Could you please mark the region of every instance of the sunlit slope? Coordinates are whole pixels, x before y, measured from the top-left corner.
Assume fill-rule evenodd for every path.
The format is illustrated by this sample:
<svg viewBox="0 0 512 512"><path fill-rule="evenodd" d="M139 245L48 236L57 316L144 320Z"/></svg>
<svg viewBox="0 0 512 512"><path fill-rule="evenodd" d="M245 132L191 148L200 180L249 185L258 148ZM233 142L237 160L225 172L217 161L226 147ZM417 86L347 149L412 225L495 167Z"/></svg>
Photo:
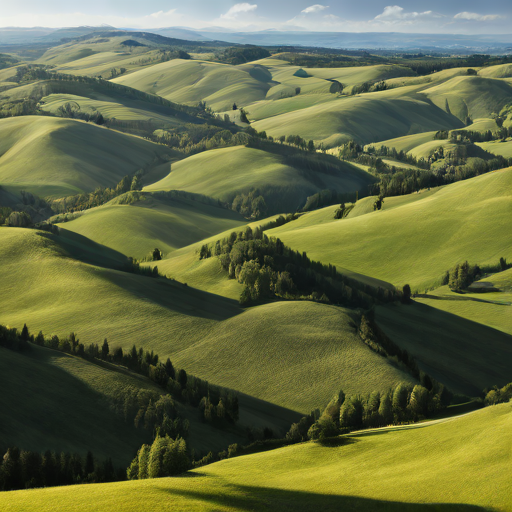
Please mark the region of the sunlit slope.
<svg viewBox="0 0 512 512"><path fill-rule="evenodd" d="M126 175L135 173L139 169L162 162L159 158L167 154L167 148L149 142L139 138L115 132L90 124L73 120L32 116L0 119L0 184L19 186L43 196L60 196L92 191L100 186L114 186Z"/></svg>
<svg viewBox="0 0 512 512"><path fill-rule="evenodd" d="M49 49L38 59L38 63L55 66L56 71L66 74L101 76L105 78L111 78L111 69L116 68L118 73L122 67L129 71L143 67L160 60L161 55L154 45L144 38L125 35L112 37L93 37L81 41L74 40ZM123 44L127 40L135 40L141 45L129 47Z"/></svg>
<svg viewBox="0 0 512 512"><path fill-rule="evenodd" d="M478 397L484 388L496 385L502 386L512 380L512 335L488 326L499 312L492 310L501 307L503 315L510 315L510 306L498 306L472 302L467 306L472 314L465 316L462 312L467 302L454 302L437 299L428 300L422 298L412 305L395 305L377 308L377 320L382 329L402 348L415 357L421 369L448 386L452 391Z"/></svg>
<svg viewBox="0 0 512 512"><path fill-rule="evenodd" d="M0 323L21 327L26 322L34 332L41 330L63 336L74 330L84 343L97 342L107 338L111 345L130 349L133 344L154 350L163 358L169 356L176 365L215 384L223 385L304 414L316 407L323 407L340 388L353 392L366 392L375 388L384 389L410 377L370 350L358 337L353 313L336 307L308 302L282 302L241 310L235 302L176 283L93 266L66 257L58 237L43 236L36 231L11 228L0 228L0 240L3 250L0 256L0 277L5 288L19 291L3 304L0 314Z"/></svg>
<svg viewBox="0 0 512 512"><path fill-rule="evenodd" d="M178 125L184 122L171 115L166 115L162 112L147 109L142 102L137 102L119 98L119 102L112 99L112 101L94 99L89 97L73 95L74 94L52 94L43 98L41 106L42 110L58 115L59 108L64 106L69 103L80 107L80 112L93 115L99 112L106 119L115 119L118 121L151 121L155 127L169 127ZM85 94L89 91L85 90Z"/></svg>
<svg viewBox="0 0 512 512"><path fill-rule="evenodd" d="M116 203L117 199L102 207L90 210L76 220L62 224L61 227L85 236L98 243L114 249L129 256L140 258L149 254L153 249L158 248L166 254L178 248L183 247L229 229L234 229L246 224L245 219L235 212L189 199L183 198L168 198L163 194L141 194L141 200L129 205Z"/></svg>
<svg viewBox="0 0 512 512"><path fill-rule="evenodd" d="M310 257L399 285L408 283L414 288L425 286L440 280L445 272L454 265L467 259L472 263L485 264L496 264L500 257L512 258L512 239L509 235L512 229L512 169L509 168L450 185L423 199L393 209L373 212L354 218L345 219L318 226L307 226L308 214L290 224L271 231L267 234L277 236L294 249L307 252ZM297 229L304 222L304 229Z"/></svg>
<svg viewBox="0 0 512 512"><path fill-rule="evenodd" d="M512 77L512 64L502 64L500 65L491 66L481 69L478 73L480 76L488 78L508 78Z"/></svg>
<svg viewBox="0 0 512 512"><path fill-rule="evenodd" d="M310 442L267 452L229 459L193 471L194 478L186 477L11 492L0 494L0 503L7 512L18 510L48 512L65 504L67 510L86 512L96 510L130 512L143 508L149 512L179 510L195 511L214 510L230 512L236 510L311 510L396 511L419 512L433 510L444 512L463 512L493 510L507 511L512 509L511 486L509 477L512 412L510 404L502 404L450 420L419 428L413 427L349 435L340 446L325 446Z"/></svg>
<svg viewBox="0 0 512 512"><path fill-rule="evenodd" d="M179 359L187 367L194 368L197 373L222 385L232 386L235 381L239 390L271 402L305 413L315 405L326 404L337 390L342 389L347 393L366 392L377 389L386 390L396 382L413 380L410 376L396 368L385 359L371 351L359 338L353 312L336 307L308 302L279 302L248 309L240 315L215 326L206 337L179 353Z"/></svg>
<svg viewBox="0 0 512 512"><path fill-rule="evenodd" d="M512 336L512 268L508 270L494 274L477 282L472 286L485 285L492 287L492 291L479 292L470 288L463 294L452 292L447 285L431 291L426 297L417 298L417 301L429 306L490 327L508 334Z"/></svg>
<svg viewBox="0 0 512 512"><path fill-rule="evenodd" d="M114 82L150 93L156 94L172 101L194 105L203 100L216 111L230 110L234 102L241 107L258 100L264 99L267 92L271 86L272 77L265 69L254 66L246 65L242 67L204 61L175 59L167 62L158 64L115 79Z"/></svg>
<svg viewBox="0 0 512 512"><path fill-rule="evenodd" d="M506 158L512 158L512 140L507 140L506 142L496 141L481 143L477 143L477 145L486 151L493 154L502 156Z"/></svg>
<svg viewBox="0 0 512 512"><path fill-rule="evenodd" d="M237 146L204 152L187 158L172 165L168 176L144 189L148 191L169 190L183 190L206 195L226 201L232 201L237 192L248 192L254 188L259 189L266 199L269 207L279 211L293 211L303 206L308 196L324 189L332 189L344 192L354 192L367 187L374 179L371 175L347 163L342 163L339 172L324 172L308 169L306 164L289 158L279 153L241 146Z"/></svg>
<svg viewBox="0 0 512 512"><path fill-rule="evenodd" d="M450 112L464 122L468 115L473 119L482 118L489 118L492 113L499 113L503 107L509 104L512 96L512 87L504 81L473 76L459 76L445 82L422 91L435 105Z"/></svg>
<svg viewBox="0 0 512 512"><path fill-rule="evenodd" d="M417 133L458 128L462 126L459 120L434 105L422 95L415 95L414 88L405 90L401 88L397 89L354 96L345 96L330 102L279 115L253 123L253 127L259 131L264 130L272 136L298 134L307 139L312 139L329 147L334 147L352 139L364 144L375 142Z"/></svg>
<svg viewBox="0 0 512 512"><path fill-rule="evenodd" d="M425 132L412 135L407 135L405 136L383 141L372 145L373 147L378 148L382 146L385 146L389 148L394 148L398 152L403 151L406 153L420 145L432 141L436 132Z"/></svg>
<svg viewBox="0 0 512 512"><path fill-rule="evenodd" d="M191 339L199 339L217 322L239 313L239 309L234 303L199 292L191 288L165 280L151 278L83 263L70 257L82 258L83 251L69 249L66 240L67 234L49 236L33 230L12 228L0 228L2 283L6 290L18 290L1 308L0 323L21 327L26 322L33 331L65 335L74 330L85 343L98 342L106 338L113 344L129 348L135 343L153 350L162 356L168 356L184 346L188 347ZM98 247L90 242L90 250L97 253ZM96 265L102 260L112 263L98 256Z"/></svg>

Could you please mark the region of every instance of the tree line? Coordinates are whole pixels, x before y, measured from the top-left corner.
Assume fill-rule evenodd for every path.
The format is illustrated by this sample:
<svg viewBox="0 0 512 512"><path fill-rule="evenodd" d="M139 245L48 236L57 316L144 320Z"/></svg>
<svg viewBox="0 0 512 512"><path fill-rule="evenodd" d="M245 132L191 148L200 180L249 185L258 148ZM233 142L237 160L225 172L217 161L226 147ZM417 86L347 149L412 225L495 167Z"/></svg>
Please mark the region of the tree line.
<svg viewBox="0 0 512 512"><path fill-rule="evenodd" d="M338 273L335 266L310 260L305 252L294 251L283 244L280 239L266 236L260 226L253 230L249 227L244 231L231 233L229 237L219 240L214 244L204 244L199 251L199 260L215 256L219 258L222 268L227 272L230 279L237 279L244 287L239 301L243 306L274 299L306 299L345 305L351 307L360 307L369 308L375 302L390 302L400 299L399 291L372 287Z"/></svg>
<svg viewBox="0 0 512 512"><path fill-rule="evenodd" d="M63 452L59 454L49 450L43 453L11 447L6 450L0 450L0 490L5 491L34 488L59 486L88 483L99 483L126 480L125 471L121 468L114 468L112 461L109 457L102 461L95 458L90 450L88 451L85 458L76 453Z"/></svg>
<svg viewBox="0 0 512 512"><path fill-rule="evenodd" d="M81 342L73 331L69 336L60 338L56 335L46 336L41 331L35 336L29 332L28 328L25 323L21 332L14 328L10 328L0 325L0 346L22 352L31 349L30 343L71 354L93 362L100 360L113 364L125 367L134 372L147 377L154 382L175 399L183 403L199 408L199 417L205 421L209 421L208 414L204 413L206 401L210 412L213 406L220 410L219 415L225 421L213 423L218 426L225 427L228 423L234 424L238 421L239 407L237 393L212 385L207 381L189 374L183 369L176 369L169 358L164 362L160 361L157 353L139 348L134 344L129 351L123 351L122 347L117 347L112 350L106 338L101 345L91 342L87 347ZM175 420L174 413L167 412L167 416L171 419ZM139 415L145 417L147 406ZM158 416L164 421L164 413ZM149 397L154 403L156 397Z"/></svg>

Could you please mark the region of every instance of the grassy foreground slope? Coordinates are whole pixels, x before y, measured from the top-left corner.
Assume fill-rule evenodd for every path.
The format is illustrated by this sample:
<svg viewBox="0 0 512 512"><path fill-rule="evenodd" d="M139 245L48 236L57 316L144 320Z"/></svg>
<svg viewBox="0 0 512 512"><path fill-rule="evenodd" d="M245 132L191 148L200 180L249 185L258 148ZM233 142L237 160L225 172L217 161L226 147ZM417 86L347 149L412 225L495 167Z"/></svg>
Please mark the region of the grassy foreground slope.
<svg viewBox="0 0 512 512"><path fill-rule="evenodd" d="M415 289L436 283L450 267L467 259L474 264L496 264L500 257L512 258L512 239L509 235L512 228L512 169L510 168L452 184L420 200L387 210L378 211L317 226L308 225L308 214L293 222L271 231L267 234L278 236L283 242L296 250L305 251L312 258L399 285L408 283Z"/></svg>
<svg viewBox="0 0 512 512"><path fill-rule="evenodd" d="M126 255L138 258L145 256L156 247L166 254L178 248L189 245L223 231L236 228L246 224L245 219L233 211L195 201L190 198L169 197L159 194L144 193L139 195L141 199L131 204L117 204L119 198L101 207L90 210L77 219L60 225L67 230L80 234Z"/></svg>
<svg viewBox="0 0 512 512"><path fill-rule="evenodd" d="M135 173L138 169L160 163L159 158L170 152L168 148L131 136L108 130L95 125L73 120L32 116L0 119L0 184L15 185L42 196L62 196L92 191L99 186L115 186L125 175Z"/></svg>
<svg viewBox="0 0 512 512"><path fill-rule="evenodd" d="M237 192L248 192L255 187L264 195L268 206L277 211L294 211L304 205L308 196L324 189L333 189L345 192L354 192L366 187L375 180L371 175L347 163L335 161L336 167L328 165L326 171L309 169L307 163L279 153L279 146L274 152L242 146L236 146L208 151L189 157L170 166L170 173L163 179L143 189L147 191L172 190L183 190L206 195L226 201L232 201Z"/></svg>
<svg viewBox="0 0 512 512"><path fill-rule="evenodd" d="M494 510L505 511L512 510L512 485L510 481L512 408L510 404L502 404L446 421L437 422L428 426L416 426L348 435L339 446L325 446L310 442L263 453L225 460L196 470L186 476L164 479L10 492L0 494L0 504L5 511L48 512L65 504L66 510L86 512L95 510L129 512L143 509L149 512L179 510L187 511L284 510L414 511L432 510L451 512Z"/></svg>
<svg viewBox="0 0 512 512"><path fill-rule="evenodd" d="M174 364L213 383L236 389L254 397L303 413L309 413L314 407L323 407L340 388L350 392L367 392L377 389L385 390L397 382L410 380L410 377L370 350L358 337L354 313L340 308L308 302L282 302L241 310L234 301L202 292L181 284L162 279L154 279L84 263L68 257L83 252L78 247L62 248L68 234L46 236L32 230L0 227L0 242L3 248L0 258L0 277L5 288L17 291L1 306L0 323L21 327L25 322L32 331L63 336L74 330L83 343L100 342L106 337L112 347L119 346L129 350L133 344L153 350L162 358L170 356Z"/></svg>

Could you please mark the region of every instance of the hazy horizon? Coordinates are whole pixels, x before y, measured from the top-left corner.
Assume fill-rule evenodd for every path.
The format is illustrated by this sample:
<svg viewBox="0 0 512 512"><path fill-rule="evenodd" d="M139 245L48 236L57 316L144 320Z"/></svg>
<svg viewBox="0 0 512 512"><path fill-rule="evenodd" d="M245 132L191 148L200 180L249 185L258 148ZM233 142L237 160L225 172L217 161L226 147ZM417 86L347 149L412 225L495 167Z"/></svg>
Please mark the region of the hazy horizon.
<svg viewBox="0 0 512 512"><path fill-rule="evenodd" d="M306 1L276 3L265 0L254 2L239 2L221 1L213 3L202 0L193 1L187 4L157 0L151 0L142 4L129 3L112 0L106 5L98 0L92 0L86 4L76 1L50 0L43 5L35 0L27 0L22 7L12 4L4 7L0 22L2 28L29 28L36 27L55 28L108 25L119 28L142 29L147 30L171 27L204 30L213 28L241 32L269 30L290 31L304 30L314 32L398 32L419 34L506 35L511 33L509 20L512 14L512 4L503 0L495 2L490 7L483 7L481 2L471 1L463 2L459 0L449 3L438 0L426 2L412 0L391 5L388 1L370 0L363 5L344 2L317 4Z"/></svg>

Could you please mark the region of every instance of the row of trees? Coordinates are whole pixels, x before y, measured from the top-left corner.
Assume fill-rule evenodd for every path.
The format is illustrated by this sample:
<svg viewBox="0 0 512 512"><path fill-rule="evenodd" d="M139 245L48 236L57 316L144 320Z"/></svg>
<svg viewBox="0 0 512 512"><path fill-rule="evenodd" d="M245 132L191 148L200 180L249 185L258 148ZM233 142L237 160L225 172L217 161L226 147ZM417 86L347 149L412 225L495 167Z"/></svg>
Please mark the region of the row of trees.
<svg viewBox="0 0 512 512"><path fill-rule="evenodd" d="M421 384L413 385L401 382L391 389L385 392L375 391L365 395L357 395L345 396L342 390L330 402L320 417L314 421L312 415L306 416L299 422L292 425L287 435L288 439L295 442L303 441L308 439L321 440L341 434L356 430L415 422L429 417L449 405L451 396L448 390L441 384L429 380L430 389Z"/></svg>
<svg viewBox="0 0 512 512"><path fill-rule="evenodd" d="M126 479L123 469L115 469L110 458L100 461L89 451L84 459L79 454L63 452L58 454L49 450L43 453L21 450L15 446L4 451L0 450L0 490L6 491L42 487L69 485L81 483L90 483L109 482Z"/></svg>
<svg viewBox="0 0 512 512"><path fill-rule="evenodd" d="M0 346L22 351L30 349L29 342L78 356L90 361L101 360L125 367L136 373L146 376L172 396L166 398L147 394L132 396L122 396L121 402L113 405L116 410L122 411L126 421L134 419L136 426L142 421L147 428L165 428L163 432L170 434L178 430L182 437L186 436L185 431L189 429L184 422L172 425L166 421L165 415L170 420L175 421L178 417L171 397L182 402L199 408L199 415L202 420L209 421L208 415L205 411L205 402L220 410L218 414L226 421L214 423L222 427L227 423L235 424L238 420L239 414L238 397L236 393L211 385L207 381L188 374L185 370L175 368L169 357L165 362L160 361L158 355L135 345L128 351L123 351L122 347L117 347L112 350L106 338L101 345L92 342L86 347L73 331L69 336L60 338L56 335L45 337L41 330L37 336L31 335L25 323L21 332L0 325ZM164 408L158 414L159 407ZM152 413L154 406L156 416Z"/></svg>
<svg viewBox="0 0 512 512"><path fill-rule="evenodd" d="M199 251L199 259L217 256L220 260L221 265L231 279L236 279L244 285L240 300L243 305L278 297L288 299L304 298L359 307L370 307L375 301L388 302L399 300L400 294L395 290L377 289L338 273L335 266L310 260L305 252L301 253L288 248L277 238L268 238L263 232L258 226L254 231L250 228L238 233L234 232L227 238L217 241L213 247L205 243Z"/></svg>

